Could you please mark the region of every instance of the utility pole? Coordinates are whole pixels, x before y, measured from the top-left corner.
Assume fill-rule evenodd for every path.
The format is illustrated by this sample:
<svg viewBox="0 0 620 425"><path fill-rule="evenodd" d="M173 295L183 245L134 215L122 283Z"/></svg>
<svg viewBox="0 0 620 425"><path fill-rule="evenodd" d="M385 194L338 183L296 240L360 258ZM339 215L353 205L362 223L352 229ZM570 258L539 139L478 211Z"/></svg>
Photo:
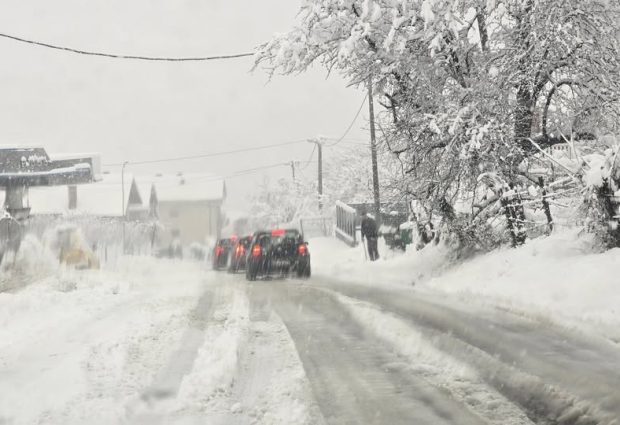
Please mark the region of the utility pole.
<svg viewBox="0 0 620 425"><path fill-rule="evenodd" d="M126 161L122 163L121 174L122 198L122 216L121 214L122 220L122 251L124 255L126 253L125 248L126 241L125 232L126 234L125 227L126 216L125 201L125 195L124 176L125 168L129 161Z"/></svg>
<svg viewBox="0 0 620 425"><path fill-rule="evenodd" d="M370 128L371 150L373 185L374 208L376 224L379 228L381 220L380 211L380 203L379 180L378 174L377 153L374 113L372 83L372 77L368 76L368 90L369 112Z"/></svg>
<svg viewBox="0 0 620 425"><path fill-rule="evenodd" d="M322 210L322 196L323 192L322 177L322 143L320 139L312 139L307 141L310 143L314 143L317 147L318 153L318 193L319 199L318 203L319 207L319 210Z"/></svg>
<svg viewBox="0 0 620 425"><path fill-rule="evenodd" d="M292 178L294 184L296 182L295 171L295 161L290 161L290 163L292 174Z"/></svg>

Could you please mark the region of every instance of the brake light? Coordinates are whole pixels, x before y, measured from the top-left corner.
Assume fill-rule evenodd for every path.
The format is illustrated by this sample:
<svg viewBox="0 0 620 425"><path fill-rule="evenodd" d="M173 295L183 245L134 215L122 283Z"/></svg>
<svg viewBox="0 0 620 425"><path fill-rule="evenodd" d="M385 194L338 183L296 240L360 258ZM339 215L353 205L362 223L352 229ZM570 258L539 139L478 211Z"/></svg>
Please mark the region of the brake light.
<svg viewBox="0 0 620 425"><path fill-rule="evenodd" d="M236 252L236 256L238 257L242 256L245 252L245 249L243 245L237 245Z"/></svg>
<svg viewBox="0 0 620 425"><path fill-rule="evenodd" d="M216 256L220 256L224 251L224 248L220 246L217 246L216 249L216 253L215 251Z"/></svg>
<svg viewBox="0 0 620 425"><path fill-rule="evenodd" d="M307 246L304 244L300 244L298 247L298 254L303 256L307 254Z"/></svg>
<svg viewBox="0 0 620 425"><path fill-rule="evenodd" d="M273 229L271 233L272 236L280 236L284 235L285 231L284 229Z"/></svg>
<svg viewBox="0 0 620 425"><path fill-rule="evenodd" d="M262 250L260 246L261 245L256 244L252 247L252 251L251 252L253 257L258 257L262 254Z"/></svg>
<svg viewBox="0 0 620 425"><path fill-rule="evenodd" d="M230 238L230 240L235 241L238 239L237 235L232 235Z"/></svg>

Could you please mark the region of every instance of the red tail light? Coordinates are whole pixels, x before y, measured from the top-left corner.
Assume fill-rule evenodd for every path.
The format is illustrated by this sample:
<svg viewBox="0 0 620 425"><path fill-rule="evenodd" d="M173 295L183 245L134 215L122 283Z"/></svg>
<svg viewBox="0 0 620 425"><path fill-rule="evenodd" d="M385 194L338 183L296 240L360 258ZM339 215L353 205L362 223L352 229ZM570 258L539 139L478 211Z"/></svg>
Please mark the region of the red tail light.
<svg viewBox="0 0 620 425"><path fill-rule="evenodd" d="M239 257L245 254L245 247L242 245L237 245L236 250L236 256Z"/></svg>
<svg viewBox="0 0 620 425"><path fill-rule="evenodd" d="M224 248L220 246L217 246L216 249L215 254L216 256L220 256L224 251Z"/></svg>
<svg viewBox="0 0 620 425"><path fill-rule="evenodd" d="M258 257L262 254L262 250L260 246L261 245L256 244L252 247L252 251L251 252L253 257Z"/></svg>
<svg viewBox="0 0 620 425"><path fill-rule="evenodd" d="M304 244L300 244L298 247L298 254L303 256L307 254L307 246Z"/></svg>
<svg viewBox="0 0 620 425"><path fill-rule="evenodd" d="M281 236L285 234L285 230L283 229L273 229L271 233L273 237L274 236Z"/></svg>

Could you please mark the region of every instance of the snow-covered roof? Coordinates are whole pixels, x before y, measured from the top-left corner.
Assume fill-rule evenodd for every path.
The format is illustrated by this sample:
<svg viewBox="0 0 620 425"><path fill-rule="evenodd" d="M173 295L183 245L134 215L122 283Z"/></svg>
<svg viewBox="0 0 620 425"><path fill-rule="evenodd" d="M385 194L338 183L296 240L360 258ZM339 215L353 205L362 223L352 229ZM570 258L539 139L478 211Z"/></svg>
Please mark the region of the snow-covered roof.
<svg viewBox="0 0 620 425"><path fill-rule="evenodd" d="M137 181L139 185L149 185L149 194L151 184L155 185L158 200L161 202L172 201L223 201L226 195L225 190L225 184L222 178L212 174L202 173L192 173L190 174L160 174L153 176L145 176L137 177Z"/></svg>
<svg viewBox="0 0 620 425"><path fill-rule="evenodd" d="M29 201L31 209L31 214L64 214L69 212L104 216L123 216L123 194L120 174L105 174L99 182L77 186L77 206L75 210L69 210L69 193L67 186L45 187L34 187L29 189ZM125 205L127 208L131 184L134 176L126 173L124 177L125 194ZM148 203L148 193L145 202L142 192L143 202Z"/></svg>
<svg viewBox="0 0 620 425"><path fill-rule="evenodd" d="M67 186L31 187L28 196L31 214L86 214L100 216L119 217L123 215L123 193L121 183L121 174L103 174L101 180L90 184L77 185L77 204L74 210L69 210L69 191ZM134 205L133 211L137 208L148 209L150 203L151 189L154 184L158 202L174 201L178 202L187 201L222 201L225 197L225 185L222 179L211 174L158 175L154 176L135 176L129 173L124 174L124 200L125 208L129 208L129 199L132 181L135 179L141 201L141 205ZM4 201L4 191L0 191L0 201Z"/></svg>

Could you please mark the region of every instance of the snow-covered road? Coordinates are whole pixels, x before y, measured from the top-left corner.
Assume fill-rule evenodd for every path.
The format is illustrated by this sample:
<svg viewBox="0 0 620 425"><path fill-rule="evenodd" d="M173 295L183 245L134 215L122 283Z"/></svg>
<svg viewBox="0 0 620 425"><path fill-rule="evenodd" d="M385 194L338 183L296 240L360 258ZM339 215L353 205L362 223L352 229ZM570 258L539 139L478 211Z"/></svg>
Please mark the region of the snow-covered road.
<svg viewBox="0 0 620 425"><path fill-rule="evenodd" d="M307 281L285 280L246 282L242 276L211 272L194 263L130 258L114 272L60 272L18 291L0 294L0 424L123 424L127 423L290 424L612 424L620 418L620 346L610 340L529 315L523 315L483 302L419 290L415 287L369 286L318 276Z"/></svg>

